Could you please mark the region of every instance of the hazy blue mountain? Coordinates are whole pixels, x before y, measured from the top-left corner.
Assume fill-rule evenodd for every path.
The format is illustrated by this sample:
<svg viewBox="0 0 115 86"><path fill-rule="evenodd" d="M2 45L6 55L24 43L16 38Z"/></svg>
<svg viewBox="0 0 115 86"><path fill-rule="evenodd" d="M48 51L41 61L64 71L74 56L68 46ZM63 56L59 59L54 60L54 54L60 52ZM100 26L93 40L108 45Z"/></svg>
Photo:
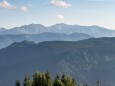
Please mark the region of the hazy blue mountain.
<svg viewBox="0 0 115 86"><path fill-rule="evenodd" d="M0 27L0 31L5 31L7 29Z"/></svg>
<svg viewBox="0 0 115 86"><path fill-rule="evenodd" d="M97 78L101 80L101 85L104 86L114 86L115 84L115 38L91 38L93 39L89 39L76 42L66 41L52 41L48 42L48 41L36 44L30 41L26 41L20 42L21 43L16 42L12 44L6 48L0 50L0 86L9 86L10 83L13 86L15 79L19 79L21 80L23 79L25 75L29 75L33 74L36 70L45 71L48 67L52 75L52 76L57 73L65 73L69 74L78 80L77 82L82 82L84 83L86 81L92 84L89 86L95 86Z"/></svg>
<svg viewBox="0 0 115 86"><path fill-rule="evenodd" d="M5 31L0 31L1 36L2 35L7 34L15 34L13 35L22 34L37 34L41 33L48 32L48 30L45 26L38 24L32 24L28 25L25 25L20 27L16 27L11 29L9 29Z"/></svg>
<svg viewBox="0 0 115 86"><path fill-rule="evenodd" d="M27 34L13 35L0 35L0 49L6 47L14 42L20 42L26 40L35 41L33 42L37 43L45 41L57 41L55 40L60 41L58 40L63 41L76 41L86 39L93 37L91 36L86 34L80 33L67 34L57 33L53 33L45 32L47 33L35 34Z"/></svg>
<svg viewBox="0 0 115 86"><path fill-rule="evenodd" d="M97 26L86 26L72 25L62 24L64 23L60 24L57 24L50 27L49 26L50 31L55 32L62 33L66 33L70 34L76 32L88 34L96 37L115 37L115 30L112 30Z"/></svg>
<svg viewBox="0 0 115 86"><path fill-rule="evenodd" d="M112 30L97 26L85 26L73 25L69 25L61 23L62 24L56 24L49 27L45 27L45 26L39 24L35 24L25 25L20 27L16 27L8 30L2 31L0 31L0 35L10 34L14 35L13 34L17 35L18 34L38 34L46 32L57 33L71 34L76 32L88 34L96 37L115 37L115 30Z"/></svg>

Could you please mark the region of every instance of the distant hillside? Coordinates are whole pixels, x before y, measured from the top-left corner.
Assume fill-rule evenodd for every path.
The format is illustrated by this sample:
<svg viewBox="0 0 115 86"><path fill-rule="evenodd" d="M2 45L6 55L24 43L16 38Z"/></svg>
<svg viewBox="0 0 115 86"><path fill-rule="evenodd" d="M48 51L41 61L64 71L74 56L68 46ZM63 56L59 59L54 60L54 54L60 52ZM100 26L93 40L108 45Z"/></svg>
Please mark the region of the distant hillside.
<svg viewBox="0 0 115 86"><path fill-rule="evenodd" d="M45 41L57 41L55 40L60 41L76 41L86 39L93 37L87 34L79 33L68 34L56 33L52 33L46 32L48 33L34 34L27 34L13 35L0 35L0 49L8 46L14 42L20 42L26 40L28 40L33 41L37 43Z"/></svg>
<svg viewBox="0 0 115 86"><path fill-rule="evenodd" d="M7 29L0 27L0 31L5 31Z"/></svg>
<svg viewBox="0 0 115 86"><path fill-rule="evenodd" d="M64 41L59 41L43 42L36 44L32 42L28 41L24 41L19 43L16 42L12 44L6 48L0 50L0 86L9 86L10 83L12 86L17 78L21 80L25 77L22 76L26 75L30 75L34 73L34 71L38 70L43 71L49 68L49 69L53 77L55 75L53 74L60 73L60 74L65 73L69 74L72 76L77 80L80 80L77 82L83 82L81 83L87 82L91 83L90 86L94 86L96 82L94 82L98 79L102 80L101 81L101 85L104 86L114 86L115 84L115 38L91 38L93 39L89 39L76 42Z"/></svg>
<svg viewBox="0 0 115 86"><path fill-rule="evenodd" d="M78 32L79 33L83 33L91 35L95 37L115 37L115 30L112 30L97 26L83 26L73 25L69 25L61 23L62 24L56 24L52 26L48 27L46 27L42 25L38 24L34 24L26 25L20 27L16 27L11 29L0 31L0 35L13 34L11 35L16 34L14 35L21 34L38 34L46 32L57 33L61 33L70 34Z"/></svg>

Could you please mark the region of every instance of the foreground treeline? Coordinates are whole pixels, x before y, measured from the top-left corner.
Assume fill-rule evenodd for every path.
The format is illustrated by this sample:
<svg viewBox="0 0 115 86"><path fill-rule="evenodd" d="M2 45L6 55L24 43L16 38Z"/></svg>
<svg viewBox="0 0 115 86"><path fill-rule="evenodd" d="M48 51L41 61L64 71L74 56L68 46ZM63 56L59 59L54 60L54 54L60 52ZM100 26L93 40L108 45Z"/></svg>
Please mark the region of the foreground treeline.
<svg viewBox="0 0 115 86"><path fill-rule="evenodd" d="M52 80L49 72L47 71L44 73L39 72L37 71L33 76L31 80L28 76L25 77L23 82L22 85L24 86L89 86L88 83L84 84L85 85L79 84L77 85L77 84L74 78L71 78L71 77L64 74L60 77L58 74L57 74L54 80ZM15 85L16 86L21 86L21 84L19 80L16 80ZM100 86L100 82L98 79L97 84L97 86Z"/></svg>

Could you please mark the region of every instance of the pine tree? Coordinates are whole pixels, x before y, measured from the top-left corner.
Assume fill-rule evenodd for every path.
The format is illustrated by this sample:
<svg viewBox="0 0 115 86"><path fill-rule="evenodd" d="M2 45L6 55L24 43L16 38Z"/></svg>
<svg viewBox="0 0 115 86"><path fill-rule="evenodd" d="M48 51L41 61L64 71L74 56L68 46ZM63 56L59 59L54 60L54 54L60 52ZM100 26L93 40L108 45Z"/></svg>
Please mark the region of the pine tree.
<svg viewBox="0 0 115 86"><path fill-rule="evenodd" d="M21 86L20 83L20 82L21 81L17 80L16 79L15 86Z"/></svg>
<svg viewBox="0 0 115 86"><path fill-rule="evenodd" d="M42 81L41 79L42 86L47 86L47 80L45 74L42 74Z"/></svg>
<svg viewBox="0 0 115 86"><path fill-rule="evenodd" d="M48 70L47 70L45 74L46 80L46 84L47 82L46 86L52 86L52 82L50 74Z"/></svg>
<svg viewBox="0 0 115 86"><path fill-rule="evenodd" d="M86 85L87 86L89 86L87 82Z"/></svg>
<svg viewBox="0 0 115 86"><path fill-rule="evenodd" d="M100 80L97 80L97 85L95 86L100 86Z"/></svg>
<svg viewBox="0 0 115 86"><path fill-rule="evenodd" d="M77 85L79 86L84 86L81 84L81 83Z"/></svg>
<svg viewBox="0 0 115 86"><path fill-rule="evenodd" d="M75 79L72 79L71 86L77 86Z"/></svg>
<svg viewBox="0 0 115 86"><path fill-rule="evenodd" d="M37 71L33 76L32 85L33 86L42 86L43 82L42 81L42 73L41 73Z"/></svg>
<svg viewBox="0 0 115 86"><path fill-rule="evenodd" d="M55 80L53 84L53 86L64 86L64 85L60 79L58 74L57 73Z"/></svg>
<svg viewBox="0 0 115 86"><path fill-rule="evenodd" d="M50 74L48 70L46 70L45 75L47 79L51 79Z"/></svg>
<svg viewBox="0 0 115 86"><path fill-rule="evenodd" d="M64 85L66 85L67 82L66 77L63 73L62 78L61 80Z"/></svg>
<svg viewBox="0 0 115 86"><path fill-rule="evenodd" d="M86 84L82 85L85 86L89 86L87 82Z"/></svg>
<svg viewBox="0 0 115 86"><path fill-rule="evenodd" d="M62 82L65 86L76 86L76 84L75 80L68 76L65 76L63 73L62 78L61 80Z"/></svg>
<svg viewBox="0 0 115 86"><path fill-rule="evenodd" d="M24 81L23 86L31 86L31 82L29 78L30 77L25 77Z"/></svg>

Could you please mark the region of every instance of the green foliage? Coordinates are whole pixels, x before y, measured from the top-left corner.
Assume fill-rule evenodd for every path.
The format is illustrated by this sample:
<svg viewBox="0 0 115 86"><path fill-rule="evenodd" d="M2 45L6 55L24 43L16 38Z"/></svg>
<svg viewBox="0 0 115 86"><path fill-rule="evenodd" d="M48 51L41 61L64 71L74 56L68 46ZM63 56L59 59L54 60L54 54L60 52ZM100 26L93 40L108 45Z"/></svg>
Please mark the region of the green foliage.
<svg viewBox="0 0 115 86"><path fill-rule="evenodd" d="M20 83L20 82L21 81L17 80L16 79L15 86L21 86Z"/></svg>
<svg viewBox="0 0 115 86"><path fill-rule="evenodd" d="M60 79L58 73L55 78L55 80L53 84L53 86L64 86L64 85Z"/></svg>
<svg viewBox="0 0 115 86"><path fill-rule="evenodd" d="M52 82L50 74L48 70L47 70L45 74L46 81L46 85L44 86L52 86L53 85Z"/></svg>
<svg viewBox="0 0 115 86"><path fill-rule="evenodd" d="M86 84L82 85L85 86L89 86L87 82Z"/></svg>
<svg viewBox="0 0 115 86"><path fill-rule="evenodd" d="M30 77L25 77L24 81L23 86L31 86L31 82L29 78Z"/></svg>
<svg viewBox="0 0 115 86"><path fill-rule="evenodd" d="M37 71L33 76L32 86L42 86L43 82L43 80L44 80L42 76L43 76L43 74Z"/></svg>
<svg viewBox="0 0 115 86"><path fill-rule="evenodd" d="M84 86L81 84L81 83L77 85L79 86Z"/></svg>
<svg viewBox="0 0 115 86"><path fill-rule="evenodd" d="M62 78L61 80L64 85L65 86L76 86L76 84L75 80L68 76L65 76L63 73Z"/></svg>
<svg viewBox="0 0 115 86"><path fill-rule="evenodd" d="M41 73L37 71L33 76L32 85L33 86L52 86L52 82L49 71L46 71L45 75L44 73Z"/></svg>
<svg viewBox="0 0 115 86"><path fill-rule="evenodd" d="M60 79L60 76L57 74L56 76L53 82L53 79L52 81L50 74L48 70L44 73L42 73L38 71L34 74L32 79L31 81L29 77L25 77L24 79L23 86L85 86L89 86L88 83L84 84L85 85L79 84L77 85L75 79L72 78L64 74L63 74ZM21 86L20 82L21 81L17 80L16 79L15 86ZM100 79L99 81L98 79L97 84L96 86L100 86Z"/></svg>
<svg viewBox="0 0 115 86"><path fill-rule="evenodd" d="M77 86L75 79L72 79L71 86Z"/></svg>
<svg viewBox="0 0 115 86"><path fill-rule="evenodd" d="M97 80L97 85L95 86L100 86L100 80Z"/></svg>

